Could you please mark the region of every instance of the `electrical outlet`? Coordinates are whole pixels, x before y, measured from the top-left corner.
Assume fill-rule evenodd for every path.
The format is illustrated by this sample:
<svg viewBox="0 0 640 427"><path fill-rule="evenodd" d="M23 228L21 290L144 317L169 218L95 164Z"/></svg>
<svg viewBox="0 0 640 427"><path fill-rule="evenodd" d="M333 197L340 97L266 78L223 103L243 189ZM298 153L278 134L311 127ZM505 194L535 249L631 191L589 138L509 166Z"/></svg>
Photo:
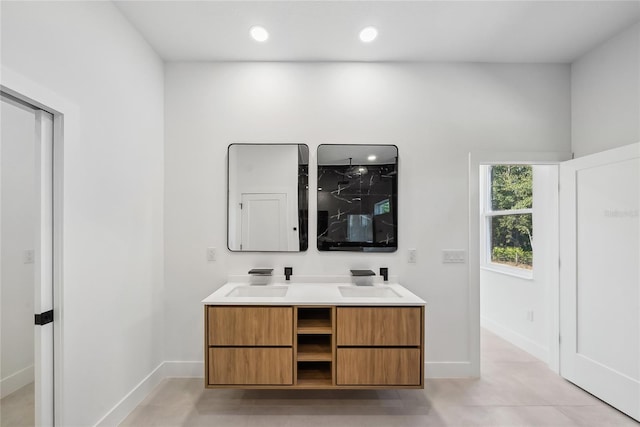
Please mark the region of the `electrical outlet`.
<svg viewBox="0 0 640 427"><path fill-rule="evenodd" d="M443 250L443 263L466 263L466 252L463 250Z"/></svg>
<svg viewBox="0 0 640 427"><path fill-rule="evenodd" d="M23 254L23 263L26 264L33 264L35 261L35 253L33 249L28 249L30 250L25 250Z"/></svg>
<svg viewBox="0 0 640 427"><path fill-rule="evenodd" d="M535 321L534 320L534 311L532 310L527 310L526 315L527 320L531 322Z"/></svg>
<svg viewBox="0 0 640 427"><path fill-rule="evenodd" d="M216 261L216 256L217 256L215 247L208 247L206 251L207 262L211 263Z"/></svg>
<svg viewBox="0 0 640 427"><path fill-rule="evenodd" d="M417 261L417 250L415 249L409 249L408 252L408 262L411 263L416 263Z"/></svg>

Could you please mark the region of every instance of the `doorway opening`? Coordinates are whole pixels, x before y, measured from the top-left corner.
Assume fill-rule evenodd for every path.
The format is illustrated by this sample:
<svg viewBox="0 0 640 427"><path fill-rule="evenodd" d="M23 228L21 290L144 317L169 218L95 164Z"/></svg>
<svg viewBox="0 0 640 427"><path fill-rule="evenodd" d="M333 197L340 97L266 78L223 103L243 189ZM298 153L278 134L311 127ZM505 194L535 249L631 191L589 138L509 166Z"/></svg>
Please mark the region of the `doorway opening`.
<svg viewBox="0 0 640 427"><path fill-rule="evenodd" d="M0 291L2 308L0 354L0 388L2 412L1 425L27 425L50 426L54 424L54 353L53 302L54 286L53 165L54 115L6 92L1 92L0 109L2 125L0 143Z"/></svg>
<svg viewBox="0 0 640 427"><path fill-rule="evenodd" d="M549 363L549 344L552 338L551 321L553 317L550 296L552 290L558 288L558 165L506 164L495 164L479 166L480 218L480 322L481 326L546 363Z"/></svg>
<svg viewBox="0 0 640 427"><path fill-rule="evenodd" d="M480 376L481 372L480 360L481 334L481 290L480 286L481 278L481 260L481 229L487 221L486 217L481 216L481 167L496 165L547 165L555 167L555 175L557 181L557 166L563 161L571 159L571 153L557 152L471 152L469 156L469 255L468 259L469 285L469 326L470 376ZM548 348L548 366L553 372L559 373L559 346L558 341L559 321L558 317L559 303L557 256L558 249L557 236L557 231L556 236L549 249L556 252L549 257L555 259L556 267L552 269L556 276L549 281L548 291L545 297L547 302ZM553 193L557 203L558 188L557 184ZM525 309L524 317L526 322L528 314ZM556 208L555 217L558 217Z"/></svg>

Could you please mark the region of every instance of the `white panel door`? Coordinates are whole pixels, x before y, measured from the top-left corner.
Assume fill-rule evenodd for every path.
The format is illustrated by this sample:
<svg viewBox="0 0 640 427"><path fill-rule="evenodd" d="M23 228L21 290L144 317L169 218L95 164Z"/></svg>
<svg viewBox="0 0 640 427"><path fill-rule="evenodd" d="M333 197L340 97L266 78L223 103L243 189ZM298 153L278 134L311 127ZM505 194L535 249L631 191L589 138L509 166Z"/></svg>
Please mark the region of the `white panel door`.
<svg viewBox="0 0 640 427"><path fill-rule="evenodd" d="M560 182L561 312L561 375L582 388L634 418L640 421L640 235L639 218L640 172L640 143L584 157L561 164Z"/></svg>
<svg viewBox="0 0 640 427"><path fill-rule="evenodd" d="M246 251L288 251L287 226L287 212L286 208L287 202L286 193L243 193L241 197L242 203L242 209L241 250Z"/></svg>
<svg viewBox="0 0 640 427"><path fill-rule="evenodd" d="M34 305L36 313L43 313L53 310L53 115L39 109L36 113L36 144L35 157L37 206L36 237L36 256ZM36 381L35 394L35 425L41 427L54 425L54 397L53 334L54 322L35 327L35 377Z"/></svg>

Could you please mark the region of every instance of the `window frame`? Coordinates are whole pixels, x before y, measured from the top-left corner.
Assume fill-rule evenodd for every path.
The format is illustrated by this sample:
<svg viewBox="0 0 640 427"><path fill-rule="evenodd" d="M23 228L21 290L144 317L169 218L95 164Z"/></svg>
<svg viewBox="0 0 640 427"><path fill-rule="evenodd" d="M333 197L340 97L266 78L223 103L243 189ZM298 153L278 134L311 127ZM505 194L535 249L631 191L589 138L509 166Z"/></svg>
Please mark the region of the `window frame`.
<svg viewBox="0 0 640 427"><path fill-rule="evenodd" d="M496 263L491 260L491 221L493 217L501 216L531 214L533 220L533 208L502 210L492 210L491 195L491 188L492 184L491 175L491 169L495 166L509 165L509 163L500 164L481 165L480 182L480 236L481 240L480 251L480 268L486 270L517 277L524 279L533 280L535 266L532 262L532 268L528 269ZM518 164L518 166L534 166L526 164ZM534 261L535 259L535 249L532 248Z"/></svg>

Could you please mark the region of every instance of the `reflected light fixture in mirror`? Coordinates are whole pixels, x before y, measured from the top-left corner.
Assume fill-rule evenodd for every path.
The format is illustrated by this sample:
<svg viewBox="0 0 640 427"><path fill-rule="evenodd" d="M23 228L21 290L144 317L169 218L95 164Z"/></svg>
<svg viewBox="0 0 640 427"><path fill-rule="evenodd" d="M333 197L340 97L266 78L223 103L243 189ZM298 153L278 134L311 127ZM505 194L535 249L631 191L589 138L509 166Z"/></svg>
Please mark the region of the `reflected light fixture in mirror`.
<svg viewBox="0 0 640 427"><path fill-rule="evenodd" d="M317 246L320 251L394 252L397 248L397 165L398 151L395 145L339 145L323 144L318 147L317 231Z"/></svg>
<svg viewBox="0 0 640 427"><path fill-rule="evenodd" d="M359 36L360 40L365 43L369 43L376 39L378 34L378 30L374 27L370 26L364 28L360 31Z"/></svg>
<svg viewBox="0 0 640 427"><path fill-rule="evenodd" d="M251 36L254 40L262 43L267 41L269 37L269 33L268 32L264 27L260 26L252 26L250 29L250 34Z"/></svg>
<svg viewBox="0 0 640 427"><path fill-rule="evenodd" d="M308 250L308 170L309 154L308 147L303 144L264 144L231 144L228 149L228 248L232 251L295 252Z"/></svg>

